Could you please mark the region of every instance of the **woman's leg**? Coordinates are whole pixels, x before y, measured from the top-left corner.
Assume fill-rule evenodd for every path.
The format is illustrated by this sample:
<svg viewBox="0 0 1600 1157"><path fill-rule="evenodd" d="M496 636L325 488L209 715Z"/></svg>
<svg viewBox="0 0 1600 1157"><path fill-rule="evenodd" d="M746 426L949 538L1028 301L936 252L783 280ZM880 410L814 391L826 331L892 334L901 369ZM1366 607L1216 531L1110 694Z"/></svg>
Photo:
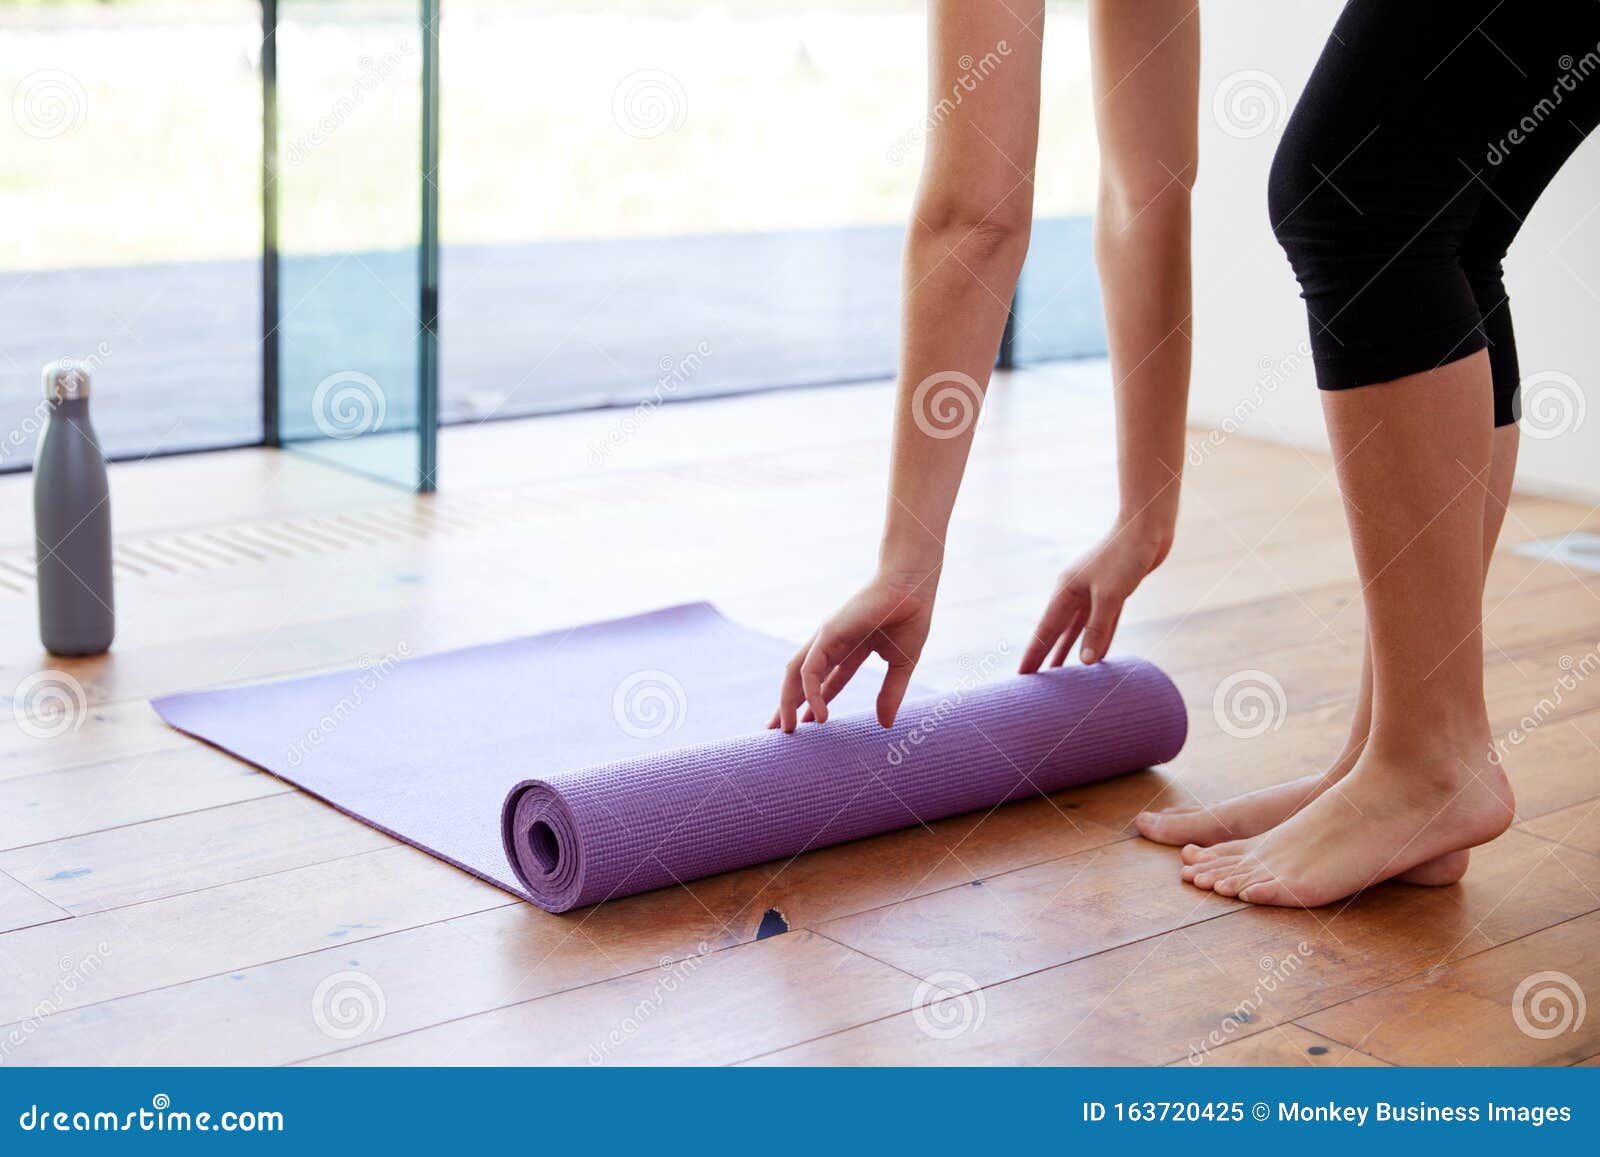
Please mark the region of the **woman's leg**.
<svg viewBox="0 0 1600 1157"><path fill-rule="evenodd" d="M1193 883L1254 902L1306 906L1328 903L1443 856L1490 840L1510 826L1515 810L1508 782L1491 755L1491 737L1484 703L1481 631L1481 574L1487 479L1491 467L1492 405L1487 354L1481 351L1439 369L1359 390L1326 393L1324 401L1364 593L1374 666L1373 718L1369 741L1348 776L1277 827L1195 866Z"/></svg>
<svg viewBox="0 0 1600 1157"><path fill-rule="evenodd" d="M1187 879L1254 902L1307 906L1330 902L1415 868L1447 879L1465 849L1497 836L1514 815L1509 785L1490 755L1490 733L1482 696L1481 575L1504 509L1497 493L1514 465L1514 433L1491 432L1513 422L1517 359L1497 259L1547 182L1600 117L1598 94L1562 84L1556 69L1592 51L1600 20L1588 9L1563 9L1559 19L1529 23L1484 0L1396 6L1377 0L1352 0L1288 129L1273 172L1273 218L1307 298L1319 379L1364 589L1373 677L1370 737L1348 775L1274 828L1255 837L1207 849L1185 848ZM1549 125L1528 116L1553 91L1565 106Z"/></svg>
<svg viewBox="0 0 1600 1157"><path fill-rule="evenodd" d="M1134 822L1141 834L1155 842L1177 846L1192 844L1204 847L1254 836L1279 824L1342 779L1353 768L1368 740L1372 710L1372 661L1370 640L1364 638L1357 698L1346 743L1328 770L1216 802L1173 807L1139 814ZM1518 428L1512 424L1495 429L1486 488L1483 535L1485 577L1492 558L1509 500L1518 449ZM1425 872L1407 876L1410 883L1453 883L1467 867L1464 854Z"/></svg>

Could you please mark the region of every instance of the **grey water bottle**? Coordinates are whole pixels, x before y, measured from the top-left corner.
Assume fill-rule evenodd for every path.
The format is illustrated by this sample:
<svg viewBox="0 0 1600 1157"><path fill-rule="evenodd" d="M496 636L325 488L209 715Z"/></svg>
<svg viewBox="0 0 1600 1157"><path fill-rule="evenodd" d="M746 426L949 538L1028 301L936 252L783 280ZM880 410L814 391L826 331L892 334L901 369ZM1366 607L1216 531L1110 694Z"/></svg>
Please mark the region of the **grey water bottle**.
<svg viewBox="0 0 1600 1157"><path fill-rule="evenodd" d="M107 472L104 458L89 416L90 375L87 367L68 359L49 363L42 372L48 413L34 465L34 511L41 642L49 652L63 657L100 654L110 647L114 633L111 521Z"/></svg>

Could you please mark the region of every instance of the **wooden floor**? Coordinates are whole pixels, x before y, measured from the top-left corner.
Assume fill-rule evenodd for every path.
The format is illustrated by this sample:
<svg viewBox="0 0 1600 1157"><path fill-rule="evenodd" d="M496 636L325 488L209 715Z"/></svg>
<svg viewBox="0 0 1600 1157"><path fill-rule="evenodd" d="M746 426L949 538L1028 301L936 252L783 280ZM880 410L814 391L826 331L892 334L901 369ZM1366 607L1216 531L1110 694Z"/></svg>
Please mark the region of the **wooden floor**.
<svg viewBox="0 0 1600 1157"><path fill-rule="evenodd" d="M1573 1064L1600 1057L1600 1014L1554 1034L1542 1029L1532 991L1555 983L1600 1002L1600 684L1600 576L1510 552L1514 544L1600 523L1583 505L1518 499L1488 585L1488 686L1495 727L1526 733L1507 752L1521 817L1454 888L1380 887L1349 904L1312 912L1254 909L1183 886L1175 853L1129 835L1141 806L1237 792L1320 768L1341 742L1357 668L1362 619L1339 499L1325 458L1232 436L1190 469L1178 548L1129 605L1117 649L1149 655L1174 675L1190 704L1190 744L1171 766L977 816L965 816L562 916L549 915L339 814L266 775L164 728L146 703L155 694L348 666L403 644L423 653L702 597L770 632L800 636L870 568L881 504L889 393L870 385L451 430L444 440L444 494L406 497L287 454L245 451L117 467L113 483L119 543L119 642L108 659L55 665L70 715L29 714L41 688L24 518L27 478L0 479L6 522L0 547L0 688L18 700L0 734L0 1063L536 1063ZM950 564L922 678L946 685L1013 659L1060 566L1102 533L1114 508L1110 422L1100 368L1064 365L998 383L949 543ZM1259 736L1230 735L1212 706L1218 686L1239 672L1282 691L1286 712Z"/></svg>

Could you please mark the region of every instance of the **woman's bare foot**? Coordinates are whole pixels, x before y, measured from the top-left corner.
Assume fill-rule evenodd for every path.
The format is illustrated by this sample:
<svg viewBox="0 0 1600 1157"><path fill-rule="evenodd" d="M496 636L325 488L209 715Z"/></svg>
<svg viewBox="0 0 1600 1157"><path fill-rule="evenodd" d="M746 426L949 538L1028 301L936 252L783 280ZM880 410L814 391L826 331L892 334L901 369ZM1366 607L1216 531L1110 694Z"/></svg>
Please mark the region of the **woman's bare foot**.
<svg viewBox="0 0 1600 1157"><path fill-rule="evenodd" d="M1328 772L1302 777L1215 803L1172 807L1156 812L1142 812L1135 818L1135 826L1146 839L1169 845L1195 845L1204 850L1229 841L1243 841L1277 826L1345 777L1360 755L1360 747L1347 750ZM1469 852L1462 850L1437 858L1397 876L1402 882L1424 886L1448 886L1460 880L1468 868ZM1192 879L1193 872L1185 871L1184 879Z"/></svg>
<svg viewBox="0 0 1600 1157"><path fill-rule="evenodd" d="M1327 772L1309 775L1213 803L1172 807L1139 813L1134 822L1141 835L1154 842L1176 846L1191 844L1209 846L1225 841L1249 838L1276 826L1308 804L1347 774L1357 761L1361 747L1345 751Z"/></svg>
<svg viewBox="0 0 1600 1157"><path fill-rule="evenodd" d="M1456 752L1423 760L1403 760L1368 749L1335 791L1326 791L1275 828L1254 837L1209 847L1185 846L1183 877L1197 886L1251 903L1310 908L1342 899L1382 881L1411 873L1443 879L1458 863L1464 871L1466 849L1487 842L1502 833L1514 819L1514 797L1503 770L1490 759L1486 743L1470 745L1467 756Z"/></svg>

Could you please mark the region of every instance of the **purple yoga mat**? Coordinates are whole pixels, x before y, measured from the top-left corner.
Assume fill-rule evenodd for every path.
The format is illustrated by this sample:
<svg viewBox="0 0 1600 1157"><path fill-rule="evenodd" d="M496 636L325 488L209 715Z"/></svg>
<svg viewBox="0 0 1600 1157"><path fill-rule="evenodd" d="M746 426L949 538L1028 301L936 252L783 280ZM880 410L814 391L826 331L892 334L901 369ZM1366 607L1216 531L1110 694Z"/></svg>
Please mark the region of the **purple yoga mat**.
<svg viewBox="0 0 1600 1157"><path fill-rule="evenodd" d="M870 712L877 683L865 669L835 702L829 723L788 734L763 731L791 645L735 624L704 603L410 660L392 654L350 672L160 698L152 704L168 723L294 783L358 819L556 912L1103 778L1170 760L1183 745L1188 721L1178 691L1159 669L1140 660L1119 659L935 694L915 687L892 730L879 727Z"/></svg>

